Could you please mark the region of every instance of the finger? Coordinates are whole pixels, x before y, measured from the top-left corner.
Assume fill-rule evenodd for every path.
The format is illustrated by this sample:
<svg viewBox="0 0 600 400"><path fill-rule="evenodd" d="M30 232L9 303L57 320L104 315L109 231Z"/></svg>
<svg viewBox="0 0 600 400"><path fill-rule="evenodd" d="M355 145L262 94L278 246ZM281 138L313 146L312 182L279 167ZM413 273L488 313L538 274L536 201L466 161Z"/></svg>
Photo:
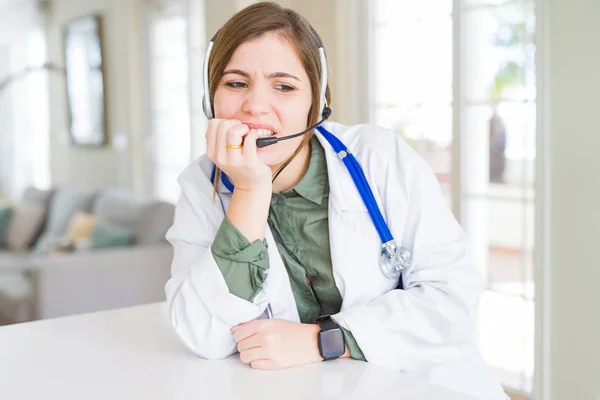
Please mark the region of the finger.
<svg viewBox="0 0 600 400"><path fill-rule="evenodd" d="M260 347L259 348L255 348L247 350L241 353L240 354L240 359L243 363L248 364L255 361L260 360L266 360L268 359L265 348Z"/></svg>
<svg viewBox="0 0 600 400"><path fill-rule="evenodd" d="M223 120L216 119L209 120L207 129L205 137L206 141L206 147L207 155L214 163L215 157L216 134L219 124Z"/></svg>
<svg viewBox="0 0 600 400"><path fill-rule="evenodd" d="M254 320L241 325L237 327L235 331L233 332L233 336L237 343L238 343L247 338L258 333L260 327L259 321Z"/></svg>
<svg viewBox="0 0 600 400"><path fill-rule="evenodd" d="M248 134L249 130L248 126L240 123L233 126L228 129L227 134L227 143L234 145L239 145L243 144L243 139L246 134Z"/></svg>
<svg viewBox="0 0 600 400"><path fill-rule="evenodd" d="M268 359L261 359L259 360L255 360L251 362L250 361L250 366L255 369L266 370L274 370L279 368L272 361Z"/></svg>
<svg viewBox="0 0 600 400"><path fill-rule="evenodd" d="M227 133L232 126L239 124L241 124L241 122L237 120L223 120L219 125L219 127L216 133L215 148L215 157L219 164L224 165L227 163L227 150L226 145L227 137Z"/></svg>
<svg viewBox="0 0 600 400"><path fill-rule="evenodd" d="M261 339L260 335L253 335L249 337L240 341L238 344L237 348L239 353L241 353L250 349L260 347L264 343Z"/></svg>
<svg viewBox="0 0 600 400"><path fill-rule="evenodd" d="M234 166L241 166L243 159L243 149L233 149L227 148L227 144L234 145L232 146L242 145L243 141L243 137L248 133L249 129L246 125L242 124L232 126L227 133L226 148L228 159L229 165Z"/></svg>
<svg viewBox="0 0 600 400"><path fill-rule="evenodd" d="M244 158L246 161L250 161L256 159L257 153L257 148L256 141L258 137L256 133L248 133L244 141L244 145L243 152Z"/></svg>

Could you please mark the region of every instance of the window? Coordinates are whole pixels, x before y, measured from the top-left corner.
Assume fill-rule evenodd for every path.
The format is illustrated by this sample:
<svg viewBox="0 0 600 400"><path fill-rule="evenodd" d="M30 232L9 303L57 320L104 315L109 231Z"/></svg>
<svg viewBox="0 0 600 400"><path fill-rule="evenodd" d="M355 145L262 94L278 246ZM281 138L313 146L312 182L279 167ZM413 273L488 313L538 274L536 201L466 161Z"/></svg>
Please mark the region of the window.
<svg viewBox="0 0 600 400"><path fill-rule="evenodd" d="M437 176L449 201L451 196L452 138L452 29L451 0L408 1L404 0L373 0L372 5L372 34L370 42L372 47L371 84L372 88L371 119L377 124L394 129L429 162Z"/></svg>
<svg viewBox="0 0 600 400"><path fill-rule="evenodd" d="M0 27L4 18L22 22L21 29L17 34L10 31L8 37L3 36L4 30L0 28L0 153L0 197L19 198L26 187L33 186L46 189L50 184L48 78L48 71L44 67L46 60L45 36L42 30L35 22L35 13L30 4L23 3L19 7L11 8L4 14L0 11Z"/></svg>
<svg viewBox="0 0 600 400"><path fill-rule="evenodd" d="M204 152L204 132L206 124L201 105L202 87L200 83L205 44L203 31L204 21L202 2L197 0L161 1L155 0L148 3L149 48L151 92L152 143L150 158L152 166L151 170L152 190L155 197L175 203L181 194L176 178L190 163L196 157Z"/></svg>
<svg viewBox="0 0 600 400"><path fill-rule="evenodd" d="M533 271L534 203L534 179L536 114L535 57L535 24L534 1L465 0L460 12L462 25L461 52L463 71L461 110L464 119L460 133L465 157L462 163L462 221L467 231L475 258L488 278L488 289L483 296L480 309L479 342L484 357L506 386L528 393L532 391L534 352L534 294Z"/></svg>
<svg viewBox="0 0 600 400"><path fill-rule="evenodd" d="M485 359L505 386L528 393L532 391L534 321L532 264L535 143L535 25L534 0L431 0L416 2L409 0L372 0L370 14L371 27L370 50L371 121L394 129L427 160L437 176L443 191L454 210L460 210L458 217L468 236L470 249L477 266L488 279L488 288L482 297L478 330L479 346ZM452 147L460 142L460 153Z"/></svg>

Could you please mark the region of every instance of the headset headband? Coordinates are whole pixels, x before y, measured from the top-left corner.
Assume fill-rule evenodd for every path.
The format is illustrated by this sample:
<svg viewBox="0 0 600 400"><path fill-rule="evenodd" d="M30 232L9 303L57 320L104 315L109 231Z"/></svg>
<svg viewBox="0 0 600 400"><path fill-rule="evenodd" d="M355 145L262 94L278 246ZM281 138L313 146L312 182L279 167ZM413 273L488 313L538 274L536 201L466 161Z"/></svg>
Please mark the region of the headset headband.
<svg viewBox="0 0 600 400"><path fill-rule="evenodd" d="M211 100L209 81L209 72L208 65L213 46L219 31L212 37L212 38L208 45L203 66L203 76L204 94L202 103L204 112L208 119L213 119L214 117ZM321 70L321 84L319 102L320 100L320 108L319 115L323 116L324 109L327 107L326 92L328 76L327 69L327 63L324 49L317 35L315 34L315 40L319 51Z"/></svg>

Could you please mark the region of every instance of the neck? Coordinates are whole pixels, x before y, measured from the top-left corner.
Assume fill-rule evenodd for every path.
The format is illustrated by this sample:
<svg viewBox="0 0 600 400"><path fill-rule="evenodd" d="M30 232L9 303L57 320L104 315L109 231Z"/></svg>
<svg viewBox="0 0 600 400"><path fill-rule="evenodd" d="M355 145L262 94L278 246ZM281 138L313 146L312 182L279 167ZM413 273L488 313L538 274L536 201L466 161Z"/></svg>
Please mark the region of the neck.
<svg viewBox="0 0 600 400"><path fill-rule="evenodd" d="M293 160L287 165L274 182L272 191L275 193L288 190L294 187L302 178L306 172L310 161L311 145L310 140L309 143L303 146L303 147ZM278 170L280 166L272 167L273 175Z"/></svg>

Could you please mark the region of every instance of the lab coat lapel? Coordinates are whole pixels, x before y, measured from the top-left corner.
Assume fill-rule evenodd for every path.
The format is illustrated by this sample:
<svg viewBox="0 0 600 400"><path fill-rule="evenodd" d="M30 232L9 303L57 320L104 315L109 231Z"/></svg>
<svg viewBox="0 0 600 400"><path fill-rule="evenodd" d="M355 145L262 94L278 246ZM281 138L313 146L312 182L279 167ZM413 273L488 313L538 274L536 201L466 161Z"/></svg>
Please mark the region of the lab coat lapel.
<svg viewBox="0 0 600 400"><path fill-rule="evenodd" d="M330 187L329 210L328 219L329 223L330 245L334 276L338 288L343 298L342 310L346 309L359 304L366 304L375 298L386 292L393 283L382 275L378 265L378 256L381 245L380 239L361 197L346 167L326 140L320 135L316 135L325 150Z"/></svg>
<svg viewBox="0 0 600 400"><path fill-rule="evenodd" d="M300 319L287 272L270 227L267 225L265 236L268 245L269 259L269 268L268 277L263 284L263 290L270 302L272 309L274 319L279 319L300 322Z"/></svg>

